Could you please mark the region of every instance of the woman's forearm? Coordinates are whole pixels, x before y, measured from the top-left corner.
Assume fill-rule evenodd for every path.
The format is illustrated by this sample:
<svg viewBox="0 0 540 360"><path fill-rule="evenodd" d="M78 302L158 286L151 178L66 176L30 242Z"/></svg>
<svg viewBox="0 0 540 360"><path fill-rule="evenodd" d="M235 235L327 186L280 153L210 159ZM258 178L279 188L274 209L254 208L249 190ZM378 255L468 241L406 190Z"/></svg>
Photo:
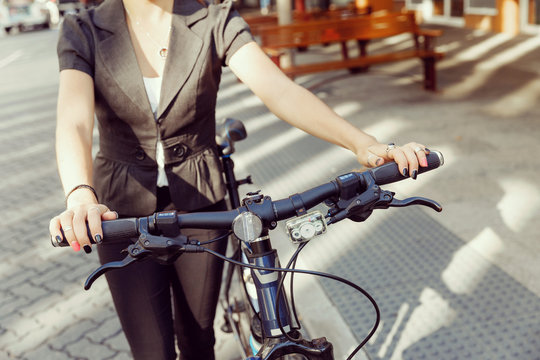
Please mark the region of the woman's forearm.
<svg viewBox="0 0 540 360"><path fill-rule="evenodd" d="M338 115L329 107L317 98L314 94L302 87L292 82L284 82L283 87L275 90L281 95L278 97L272 98L265 102L269 109L280 118L312 135L350 150L355 154L376 143L376 139L372 136L360 130Z"/></svg>
<svg viewBox="0 0 540 360"><path fill-rule="evenodd" d="M93 81L87 74L72 70L63 70L60 75L60 81L57 114L56 143L57 164L62 184L66 195L77 186L83 184L92 186L92 138L94 118L94 104ZM69 195L67 206L93 202L97 200L92 192L87 189L82 191L77 190Z"/></svg>
<svg viewBox="0 0 540 360"><path fill-rule="evenodd" d="M92 185L92 160L91 151L92 143L85 129L80 129L74 126L68 127L57 127L56 138L56 149L58 170L65 194L66 194L77 185L84 184Z"/></svg>
<svg viewBox="0 0 540 360"><path fill-rule="evenodd" d="M251 88L251 89L275 115L293 125L317 137L348 149L357 154L365 151L370 146L377 143L375 138L357 128L339 116L335 112L309 91L293 82L288 78L275 66L255 43L250 43L242 47L232 56L229 64L234 73Z"/></svg>

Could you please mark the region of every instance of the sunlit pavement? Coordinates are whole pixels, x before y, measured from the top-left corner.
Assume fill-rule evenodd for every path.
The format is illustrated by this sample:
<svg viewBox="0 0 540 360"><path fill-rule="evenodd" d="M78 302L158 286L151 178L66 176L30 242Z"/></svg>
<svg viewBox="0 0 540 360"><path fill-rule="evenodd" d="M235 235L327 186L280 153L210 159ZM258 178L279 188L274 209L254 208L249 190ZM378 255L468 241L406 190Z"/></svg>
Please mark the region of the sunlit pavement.
<svg viewBox="0 0 540 360"><path fill-rule="evenodd" d="M299 267L328 271L349 278L368 290L381 305L381 328L366 348L370 359L540 359L540 269L539 256L540 160L537 155L540 148L540 111L537 105L540 95L540 37L527 36L512 37L447 28L437 43L447 56L438 65L439 92L425 92L421 86L421 68L416 60L375 67L368 74L350 75L344 71L297 78L349 121L377 136L380 141L401 143L416 140L445 154L445 165L438 170L390 187L401 198L416 195L437 199L445 209L440 214L417 208L397 209L376 213L365 223L343 223L330 227L327 234L312 241L301 256ZM97 265L96 255L74 254L68 250L50 248L47 232L48 220L64 206L54 159L54 123L57 81L54 30L0 37L0 126L2 223L0 249L0 357L10 359L129 359L129 350L117 320L104 281L97 281L89 293L82 289L83 280ZM218 117L235 117L244 120L250 137L238 146L236 159L238 175L252 173L256 185L243 190L260 189L275 200L331 179L358 166L353 156L344 150L312 138L276 119L230 72L224 73L218 104ZM374 322L374 312L362 296L340 285L298 275L295 295L303 323L312 337L325 336L336 345L336 358L343 359L367 333ZM218 359L235 359L231 337L222 335L218 328ZM283 264L293 251L279 227L272 234ZM340 50L331 46L312 49L298 56L297 61L308 61L316 56L333 56ZM373 45L373 50L394 44Z"/></svg>

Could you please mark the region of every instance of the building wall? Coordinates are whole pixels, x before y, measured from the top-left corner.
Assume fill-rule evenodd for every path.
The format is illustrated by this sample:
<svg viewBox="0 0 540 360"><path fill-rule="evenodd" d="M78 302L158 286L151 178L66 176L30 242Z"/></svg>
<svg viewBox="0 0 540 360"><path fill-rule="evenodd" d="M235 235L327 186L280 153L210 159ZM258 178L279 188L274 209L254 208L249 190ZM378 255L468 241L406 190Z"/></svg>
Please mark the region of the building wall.
<svg viewBox="0 0 540 360"><path fill-rule="evenodd" d="M497 0L497 9L498 14L494 16L486 15L465 14L463 17L467 28L475 29L479 29L496 32L502 32L512 34L517 34L520 30L520 21L519 0ZM401 11L406 9L405 0L355 0L371 5L374 11L380 10L397 11ZM435 9L435 12L442 13L442 9ZM418 13L417 19L422 19L421 13Z"/></svg>
<svg viewBox="0 0 540 360"><path fill-rule="evenodd" d="M476 15L466 14L464 17L466 28L479 29L497 32L502 32L512 34L518 34L520 29L519 8L519 0L497 0L497 7L498 13L496 16Z"/></svg>

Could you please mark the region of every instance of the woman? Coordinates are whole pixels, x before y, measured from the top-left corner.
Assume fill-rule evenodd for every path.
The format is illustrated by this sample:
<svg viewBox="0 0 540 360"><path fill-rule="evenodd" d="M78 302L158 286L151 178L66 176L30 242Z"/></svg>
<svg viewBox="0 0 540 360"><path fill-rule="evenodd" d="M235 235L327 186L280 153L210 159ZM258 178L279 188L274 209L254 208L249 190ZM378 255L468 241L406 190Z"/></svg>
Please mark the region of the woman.
<svg viewBox="0 0 540 360"><path fill-rule="evenodd" d="M58 238L61 228L74 251L92 251L85 227L86 220L96 243L102 242L101 221L122 216L142 216L163 210L195 211L224 209L225 190L215 149L215 107L222 66L227 65L278 117L315 136L351 150L363 165L376 166L388 161L396 161L405 177L409 172L414 179L419 165L426 166L425 147L414 142L398 148L382 144L341 118L309 92L283 75L254 42L246 24L231 7L230 1L217 5L207 5L196 0L108 0L93 10L65 18L58 45L60 73L56 143L59 172L66 195L66 210L51 220L50 234ZM173 265L167 266L148 261L106 275L116 309L135 359L175 359L175 334L182 359L213 359L213 323L221 276L221 262L202 254L198 256L181 257ZM121 259L120 251L128 244L96 246L102 263ZM93 162L91 152L94 113L98 120L101 146ZM200 240L216 237L215 231L186 231ZM225 252L223 243L214 250Z"/></svg>

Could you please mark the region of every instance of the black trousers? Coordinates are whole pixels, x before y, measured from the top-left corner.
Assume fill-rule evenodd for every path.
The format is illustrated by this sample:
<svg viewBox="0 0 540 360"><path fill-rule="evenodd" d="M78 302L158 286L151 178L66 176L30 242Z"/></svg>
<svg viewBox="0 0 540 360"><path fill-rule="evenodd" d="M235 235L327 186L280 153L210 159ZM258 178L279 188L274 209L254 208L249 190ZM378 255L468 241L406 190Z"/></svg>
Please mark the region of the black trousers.
<svg viewBox="0 0 540 360"><path fill-rule="evenodd" d="M178 344L181 360L214 360L214 348L215 341L213 325L220 288L223 265L223 261L206 253L182 254L173 264L163 265L149 259L131 265L127 268L106 273L107 279L117 313L131 349L134 359L156 360L165 359L176 359L175 334ZM98 252L101 263L120 260L125 256L119 253L130 244L105 244L98 246ZM205 241L216 237L224 233L214 230L185 229L182 233L194 239ZM158 191L158 211L169 210L173 207L167 189ZM225 254L227 239L206 245L213 250ZM215 211L226 210L225 200L199 211Z"/></svg>

